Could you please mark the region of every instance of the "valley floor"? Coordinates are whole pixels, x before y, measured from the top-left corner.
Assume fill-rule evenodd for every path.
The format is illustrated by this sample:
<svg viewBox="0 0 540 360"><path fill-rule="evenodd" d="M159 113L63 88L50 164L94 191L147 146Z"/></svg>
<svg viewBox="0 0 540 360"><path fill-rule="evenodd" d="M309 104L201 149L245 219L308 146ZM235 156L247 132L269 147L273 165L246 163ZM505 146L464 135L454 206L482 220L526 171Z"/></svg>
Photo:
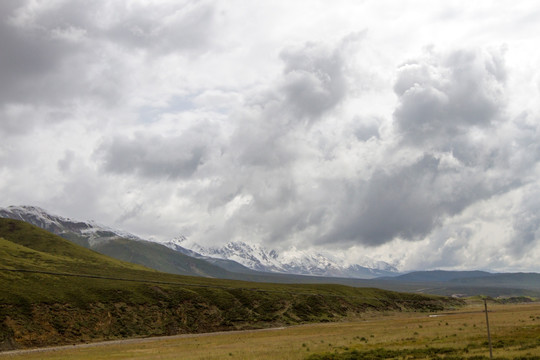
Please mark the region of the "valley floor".
<svg viewBox="0 0 540 360"><path fill-rule="evenodd" d="M295 326L279 329L191 335L145 339L137 339L104 343L17 352L0 353L0 359L205 359L355 359L370 354L378 358L399 359L411 354L417 359L471 358L480 359L489 358L483 304L475 303L453 312L445 312L437 314L412 312L406 313L367 313L353 321ZM494 349L494 358L505 359L540 359L540 303L521 305L490 305L489 316Z"/></svg>

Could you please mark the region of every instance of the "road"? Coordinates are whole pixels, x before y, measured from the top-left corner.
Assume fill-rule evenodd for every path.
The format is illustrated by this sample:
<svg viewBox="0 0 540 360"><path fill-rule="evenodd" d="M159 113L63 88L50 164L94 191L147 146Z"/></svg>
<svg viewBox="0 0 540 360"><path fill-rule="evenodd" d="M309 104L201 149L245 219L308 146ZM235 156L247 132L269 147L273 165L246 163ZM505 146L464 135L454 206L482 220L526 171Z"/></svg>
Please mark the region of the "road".
<svg viewBox="0 0 540 360"><path fill-rule="evenodd" d="M114 340L90 343L56 346L30 349L14 350L0 352L0 356L18 355L31 353L50 352L58 351L67 349L86 348L118 344L137 344L162 340L193 338L226 334L242 334L260 332L274 331L286 329L288 327L276 327L274 328L230 331L224 331L204 333L188 334L182 334L178 335L128 339Z"/></svg>

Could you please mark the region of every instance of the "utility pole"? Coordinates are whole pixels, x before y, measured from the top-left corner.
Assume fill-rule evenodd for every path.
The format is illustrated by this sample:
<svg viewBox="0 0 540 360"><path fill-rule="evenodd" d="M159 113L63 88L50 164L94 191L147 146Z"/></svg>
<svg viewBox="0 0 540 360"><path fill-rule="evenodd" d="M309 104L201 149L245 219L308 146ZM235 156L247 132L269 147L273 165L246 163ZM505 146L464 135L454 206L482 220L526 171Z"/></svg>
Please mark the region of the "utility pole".
<svg viewBox="0 0 540 360"><path fill-rule="evenodd" d="M490 359L493 359L492 349L492 345L490 333L489 323L488 314L487 304L487 300L488 299L484 298L485 313L486 319L487 331L489 346L490 355Z"/></svg>

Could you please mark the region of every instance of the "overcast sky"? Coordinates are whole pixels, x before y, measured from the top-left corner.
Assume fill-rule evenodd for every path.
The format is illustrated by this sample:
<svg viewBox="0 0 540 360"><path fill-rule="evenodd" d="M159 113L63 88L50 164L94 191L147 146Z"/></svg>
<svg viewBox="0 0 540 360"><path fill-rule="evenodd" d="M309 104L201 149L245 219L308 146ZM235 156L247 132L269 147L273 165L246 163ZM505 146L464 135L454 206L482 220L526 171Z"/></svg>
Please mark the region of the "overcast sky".
<svg viewBox="0 0 540 360"><path fill-rule="evenodd" d="M0 9L0 206L37 205L62 216L95 221L161 242L182 234L203 245L240 241L259 243L269 248L314 250L345 255L349 261L366 256L396 264L399 269L486 269L500 271L540 271L540 6L537 1L235 1L39 1L1 0Z"/></svg>

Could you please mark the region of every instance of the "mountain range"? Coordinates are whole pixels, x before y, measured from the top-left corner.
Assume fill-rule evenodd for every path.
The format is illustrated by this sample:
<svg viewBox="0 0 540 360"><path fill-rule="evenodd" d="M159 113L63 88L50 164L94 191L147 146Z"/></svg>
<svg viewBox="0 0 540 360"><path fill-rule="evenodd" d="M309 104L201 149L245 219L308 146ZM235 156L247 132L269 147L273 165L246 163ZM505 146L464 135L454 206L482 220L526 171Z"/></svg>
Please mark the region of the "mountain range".
<svg viewBox="0 0 540 360"><path fill-rule="evenodd" d="M398 275L398 270L390 264L381 261L377 262L366 257L363 262L369 266L359 264L343 265L343 262L318 253L303 251L292 248L285 252L279 252L275 250L270 250L258 244L250 244L243 242L229 242L222 246L216 246L204 247L195 243L191 243L183 236L163 244L173 249L182 252L188 255L204 259L216 263L216 259L229 260L240 264L250 269L263 272L330 277L359 278L368 279L383 276L393 276Z"/></svg>
<svg viewBox="0 0 540 360"><path fill-rule="evenodd" d="M204 247L192 242L181 236L163 244L172 250L196 259L199 259L233 272L245 273L260 272L316 276L369 279L381 276L393 276L398 275L397 269L389 264L381 261L377 262L367 258L363 259L363 264L341 265L341 262L318 253L313 253L291 249L285 253L279 253L275 250L269 250L259 244L250 244L243 242L230 242L223 246ZM105 226L92 221L81 221L54 215L43 209L33 206L11 206L7 208L0 208L0 217L22 220L69 239L81 245L117 258L122 255L122 260L132 261L149 266L128 247L147 247L149 251L156 251L160 244L150 242L130 233ZM204 275L204 271L195 271L195 275ZM161 267L161 271L169 271L173 269ZM126 256L131 253L131 257Z"/></svg>
<svg viewBox="0 0 540 360"><path fill-rule="evenodd" d="M396 273L394 268L384 263L371 263L372 267L365 266L369 261L360 265L339 266L339 262L321 255L298 252L279 253L260 246L244 243L229 243L222 247L204 247L191 243L183 237L178 238L165 244L144 240L137 236L89 221L80 221L51 214L45 210L31 206L11 206L7 208L0 208L0 218L8 218L25 221L53 233L82 246L113 258L137 264L163 272L174 274L269 283L308 284L339 284L357 287L368 287L390 290L433 294L470 296L480 294L492 296L525 296L540 297L540 273L492 273L481 271L421 271L404 274Z"/></svg>

